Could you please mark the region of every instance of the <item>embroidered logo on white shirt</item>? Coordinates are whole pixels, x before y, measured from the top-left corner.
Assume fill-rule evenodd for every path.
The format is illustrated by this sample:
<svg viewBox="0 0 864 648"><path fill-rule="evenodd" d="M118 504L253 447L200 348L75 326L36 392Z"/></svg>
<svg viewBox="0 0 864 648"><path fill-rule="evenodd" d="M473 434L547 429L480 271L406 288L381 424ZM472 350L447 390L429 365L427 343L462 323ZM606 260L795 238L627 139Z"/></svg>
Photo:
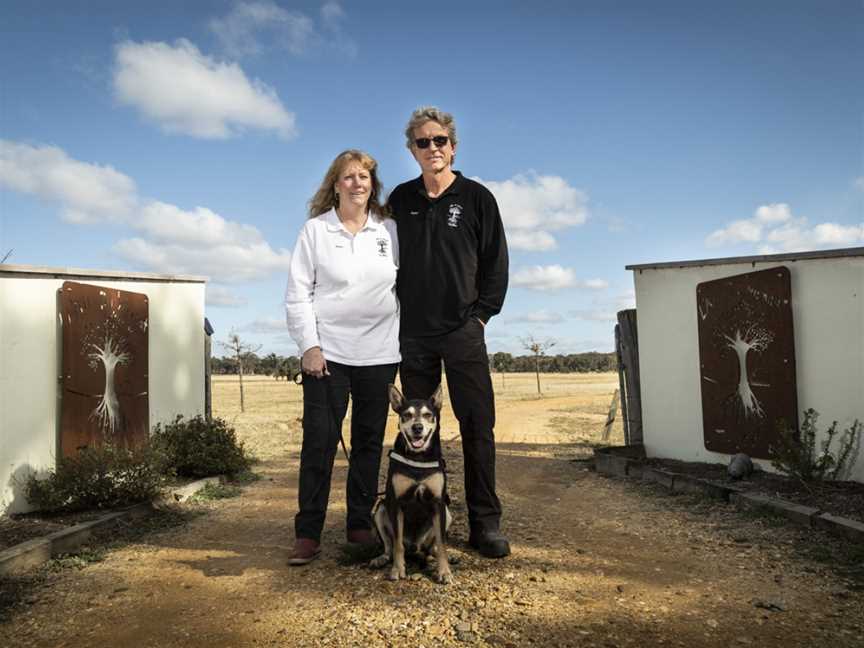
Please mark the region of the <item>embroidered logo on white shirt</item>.
<svg viewBox="0 0 864 648"><path fill-rule="evenodd" d="M388 253L389 241L385 238L377 238L376 241L379 256L386 257Z"/></svg>

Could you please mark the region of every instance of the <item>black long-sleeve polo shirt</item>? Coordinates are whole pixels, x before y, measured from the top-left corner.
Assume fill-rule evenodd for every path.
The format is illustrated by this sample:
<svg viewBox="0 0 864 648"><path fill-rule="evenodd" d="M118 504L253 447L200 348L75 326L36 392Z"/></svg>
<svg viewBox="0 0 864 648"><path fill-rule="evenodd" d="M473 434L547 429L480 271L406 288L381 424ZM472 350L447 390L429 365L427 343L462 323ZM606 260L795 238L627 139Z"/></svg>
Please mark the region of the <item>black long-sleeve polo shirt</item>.
<svg viewBox="0 0 864 648"><path fill-rule="evenodd" d="M421 177L397 186L389 196L389 205L397 223L400 257L397 290L401 312L401 336L422 337L443 334L459 328L471 317L477 317L485 323L502 309L508 282L508 253L504 229L497 203L491 192L481 184L464 177L457 170L454 182L438 198L429 198Z"/></svg>

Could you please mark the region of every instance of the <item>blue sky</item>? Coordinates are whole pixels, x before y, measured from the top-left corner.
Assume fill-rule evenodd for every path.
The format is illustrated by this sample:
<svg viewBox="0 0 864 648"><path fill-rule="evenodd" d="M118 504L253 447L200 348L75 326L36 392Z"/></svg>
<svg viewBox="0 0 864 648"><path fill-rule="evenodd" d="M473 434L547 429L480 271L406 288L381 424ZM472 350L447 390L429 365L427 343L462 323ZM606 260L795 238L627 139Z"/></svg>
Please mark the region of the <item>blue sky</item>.
<svg viewBox="0 0 864 648"><path fill-rule="evenodd" d="M418 105L435 104L455 114L460 138L456 168L488 185L499 200L511 245L511 284L504 310L486 330L489 351L521 352L520 338L530 334L558 341L552 352L611 351L614 312L633 305L633 284L625 264L864 245L864 5L860 0L725 2L497 2L381 3L256 1L242 2L147 3L7 1L0 9L0 257L12 248L10 263L209 275L207 314L221 340L232 327L268 352L296 353L284 327L281 302L288 259L310 199L332 158L344 148L363 148L378 159L387 189L419 173L401 135L408 115Z"/></svg>

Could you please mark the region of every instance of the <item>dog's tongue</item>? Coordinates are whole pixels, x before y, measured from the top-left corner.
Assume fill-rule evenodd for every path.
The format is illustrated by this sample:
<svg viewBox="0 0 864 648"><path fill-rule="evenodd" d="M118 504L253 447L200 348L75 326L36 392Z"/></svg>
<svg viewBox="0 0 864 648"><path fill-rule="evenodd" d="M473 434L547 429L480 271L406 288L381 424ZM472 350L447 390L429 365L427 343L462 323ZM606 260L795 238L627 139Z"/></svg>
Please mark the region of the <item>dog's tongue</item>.
<svg viewBox="0 0 864 648"><path fill-rule="evenodd" d="M415 448L419 448L423 446L423 439L416 439L411 441L411 445Z"/></svg>

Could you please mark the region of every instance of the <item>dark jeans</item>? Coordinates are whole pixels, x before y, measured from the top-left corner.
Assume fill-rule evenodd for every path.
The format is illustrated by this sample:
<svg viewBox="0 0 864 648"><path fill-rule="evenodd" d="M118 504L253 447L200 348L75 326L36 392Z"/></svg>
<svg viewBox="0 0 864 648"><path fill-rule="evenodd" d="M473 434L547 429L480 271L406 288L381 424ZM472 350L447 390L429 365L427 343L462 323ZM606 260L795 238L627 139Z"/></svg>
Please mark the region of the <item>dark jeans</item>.
<svg viewBox="0 0 864 648"><path fill-rule="evenodd" d="M387 385L395 380L397 365L352 366L327 361L330 376L318 379L308 375L303 375L303 439L301 452L298 497L300 510L295 517L295 537L319 541L324 524L329 496L333 464L350 393L352 403L350 468L347 480L347 529L372 529L371 510L377 490L378 476L389 404Z"/></svg>
<svg viewBox="0 0 864 648"><path fill-rule="evenodd" d="M400 366L400 375L406 398L429 398L440 383L442 360L446 374L451 403L459 425L463 448L466 501L469 514L469 523L472 530L498 530L501 513L501 505L495 490L495 449L494 430L495 418L494 397L482 324L472 317L465 325L447 334L427 337L406 337L401 340L402 362Z"/></svg>

